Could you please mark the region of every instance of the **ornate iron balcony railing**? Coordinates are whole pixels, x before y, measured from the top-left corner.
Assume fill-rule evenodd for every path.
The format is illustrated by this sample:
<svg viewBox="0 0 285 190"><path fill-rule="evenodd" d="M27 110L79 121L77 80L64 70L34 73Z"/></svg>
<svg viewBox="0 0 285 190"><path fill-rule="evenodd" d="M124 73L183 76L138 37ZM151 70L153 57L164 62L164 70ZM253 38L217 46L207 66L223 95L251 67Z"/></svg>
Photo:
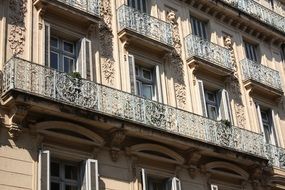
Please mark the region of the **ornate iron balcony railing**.
<svg viewBox="0 0 285 190"><path fill-rule="evenodd" d="M226 126L219 122L182 110L121 91L86 80L73 78L68 74L59 72L50 68L35 64L29 62L18 58L13 58L6 63L3 72L3 78L2 95L5 95L8 91L13 90L19 91L77 107L87 110L107 115L160 130L219 146L248 154L264 157L263 135L259 134L236 127L232 127Z"/></svg>
<svg viewBox="0 0 285 190"><path fill-rule="evenodd" d="M265 147L265 152L267 159L268 157L269 163L270 165L281 168L285 169L285 149L280 147L274 146L276 145L266 144Z"/></svg>
<svg viewBox="0 0 285 190"><path fill-rule="evenodd" d="M222 1L252 16L267 24L268 24L280 31L285 32L285 17L269 9L258 3L253 0L220 0Z"/></svg>
<svg viewBox="0 0 285 190"><path fill-rule="evenodd" d="M139 11L126 5L123 5L118 8L117 12L118 22L119 31L126 29L131 30L137 33L152 39L160 42L167 45L172 46L172 29L171 24L163 21Z"/></svg>
<svg viewBox="0 0 285 190"><path fill-rule="evenodd" d="M74 8L78 9L82 11L99 17L100 15L100 0L79 0L81 1L75 0L55 0L61 2Z"/></svg>
<svg viewBox="0 0 285 190"><path fill-rule="evenodd" d="M272 69L261 64L259 64L255 62L248 59L244 59L241 61L240 62L242 66L243 76L243 80L253 80L260 83L278 90L282 91L281 82L280 76L278 71Z"/></svg>
<svg viewBox="0 0 285 190"><path fill-rule="evenodd" d="M231 57L230 52L229 50L223 47L216 44L212 43L197 36L190 34L185 38L186 48L186 53L187 59L196 56L202 59L206 60L219 66L230 70L233 70L233 65L231 61Z"/></svg>

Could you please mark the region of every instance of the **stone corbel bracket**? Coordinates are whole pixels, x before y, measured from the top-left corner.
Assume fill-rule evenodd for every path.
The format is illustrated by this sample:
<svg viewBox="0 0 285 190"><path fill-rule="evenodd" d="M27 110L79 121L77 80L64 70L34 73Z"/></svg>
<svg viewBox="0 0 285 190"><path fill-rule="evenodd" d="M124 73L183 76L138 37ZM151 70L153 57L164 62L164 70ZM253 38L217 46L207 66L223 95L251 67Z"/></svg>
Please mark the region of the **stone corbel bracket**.
<svg viewBox="0 0 285 190"><path fill-rule="evenodd" d="M26 105L20 104L22 105L15 105L12 109L10 113L10 123L8 133L10 138L14 140L17 140L19 136L23 133L24 122L30 108L31 107Z"/></svg>
<svg viewBox="0 0 285 190"><path fill-rule="evenodd" d="M111 134L110 141L110 154L112 161L116 162L117 161L119 157L119 153L120 151L121 145L125 139L126 138L126 134L124 130L120 129L116 130L113 130L109 133Z"/></svg>

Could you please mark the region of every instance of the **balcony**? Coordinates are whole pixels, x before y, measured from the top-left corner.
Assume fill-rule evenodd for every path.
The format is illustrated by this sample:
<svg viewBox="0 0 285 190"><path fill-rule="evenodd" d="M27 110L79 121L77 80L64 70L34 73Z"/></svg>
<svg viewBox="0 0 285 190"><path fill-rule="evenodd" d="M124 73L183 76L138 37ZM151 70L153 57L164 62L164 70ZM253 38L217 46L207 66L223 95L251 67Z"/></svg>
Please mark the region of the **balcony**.
<svg viewBox="0 0 285 190"><path fill-rule="evenodd" d="M253 0L220 0L232 6L249 15L254 17L264 23L269 25L282 32L285 32L285 19L284 17L269 9L258 3Z"/></svg>
<svg viewBox="0 0 285 190"><path fill-rule="evenodd" d="M261 64L259 64L248 59L243 59L245 60L240 61L242 67L243 79L246 88L250 89L257 93L261 95L262 94L267 96L271 98L278 98L283 96L283 91L281 85L281 79L278 71L272 69Z"/></svg>
<svg viewBox="0 0 285 190"><path fill-rule="evenodd" d="M280 147L274 146L276 145L266 144L265 147L265 152L266 156L269 160L269 164L275 167L285 169L285 149Z"/></svg>
<svg viewBox="0 0 285 190"><path fill-rule="evenodd" d="M259 134L236 127L225 126L220 122L216 121L182 110L176 108L143 98L112 88L86 80L73 78L68 74L59 72L50 68L35 64L29 62L18 58L13 58L6 63L3 72L2 99L9 98L9 93L17 92L46 99L47 101L51 101L75 107L104 115L110 116L117 119L127 121L136 124L177 135L232 150L260 157L264 157L263 135Z"/></svg>
<svg viewBox="0 0 285 190"><path fill-rule="evenodd" d="M49 13L54 13L58 14L62 16L66 14L69 18L72 15L68 14L67 13L67 12L72 13L75 15L74 19L77 20L79 19L78 16L88 18L86 19L98 22L96 21L99 19L100 15L100 0L79 0L81 1L75 0L34 0L34 5L39 9L44 10L44 12Z"/></svg>
<svg viewBox="0 0 285 190"><path fill-rule="evenodd" d="M171 24L163 21L151 16L141 12L126 5L123 5L117 9L118 27L119 33L119 37L121 40L131 42L130 45L134 45L143 46L147 49L151 48L155 49L164 50L168 50L172 48L172 29Z"/></svg>
<svg viewBox="0 0 285 190"><path fill-rule="evenodd" d="M197 36L190 34L185 39L186 51L186 55L187 63L188 61L190 67L193 67L198 66L198 69L203 71L210 72L213 74L223 76L229 75L234 72L233 71L233 65L231 59L230 51L227 49L223 47L216 44L212 43Z"/></svg>

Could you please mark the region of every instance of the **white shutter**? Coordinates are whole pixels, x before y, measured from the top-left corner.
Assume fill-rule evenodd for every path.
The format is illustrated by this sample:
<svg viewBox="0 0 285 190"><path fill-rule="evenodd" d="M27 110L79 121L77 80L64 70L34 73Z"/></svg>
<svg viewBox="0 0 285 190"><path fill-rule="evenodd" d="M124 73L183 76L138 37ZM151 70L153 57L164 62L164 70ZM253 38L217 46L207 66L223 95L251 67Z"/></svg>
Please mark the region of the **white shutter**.
<svg viewBox="0 0 285 190"><path fill-rule="evenodd" d="M273 109L271 111L271 119L272 119L271 123L272 133L271 138L271 142L272 144L276 145L280 144L278 142L277 134L279 133L276 133L276 127L277 127L275 119L275 113Z"/></svg>
<svg viewBox="0 0 285 190"><path fill-rule="evenodd" d="M142 190L148 190L147 185L147 175L145 169L142 168L141 171L141 176L142 186Z"/></svg>
<svg viewBox="0 0 285 190"><path fill-rule="evenodd" d="M264 134L263 124L262 119L260 105L258 104L256 104L256 108L258 121L260 128L263 134Z"/></svg>
<svg viewBox="0 0 285 190"><path fill-rule="evenodd" d="M90 40L86 38L82 38L77 44L77 64L76 71L80 73L81 77L89 80L93 80L93 72L92 55L91 42Z"/></svg>
<svg viewBox="0 0 285 190"><path fill-rule="evenodd" d="M85 176L83 179L82 190L99 190L99 184L98 180L99 176L98 171L98 164L97 160L89 159L85 162L85 172L84 176ZM86 189L83 189L84 188Z"/></svg>
<svg viewBox="0 0 285 190"><path fill-rule="evenodd" d="M173 177L172 180L172 186L171 190L181 190L181 183L179 179L175 177Z"/></svg>
<svg viewBox="0 0 285 190"><path fill-rule="evenodd" d="M46 66L50 67L50 24L46 22L45 21L44 36L45 34L44 39L45 39L44 42L44 49L45 47L44 52L45 66Z"/></svg>
<svg viewBox="0 0 285 190"><path fill-rule="evenodd" d="M156 97L157 95L156 99L158 102L162 102L161 86L160 76L159 65L156 65L155 67L155 71L156 87L156 92L157 90Z"/></svg>
<svg viewBox="0 0 285 190"><path fill-rule="evenodd" d="M39 188L41 190L50 190L50 152L47 150L43 151L40 151L39 158L39 177L40 175Z"/></svg>
<svg viewBox="0 0 285 190"><path fill-rule="evenodd" d="M218 186L213 184L211 184L211 190L218 190Z"/></svg>
<svg viewBox="0 0 285 190"><path fill-rule="evenodd" d="M207 111L205 97L203 82L202 80L196 80L198 81L199 99L200 97L201 107L201 114L206 117L207 117Z"/></svg>
<svg viewBox="0 0 285 190"><path fill-rule="evenodd" d="M136 80L135 65L135 61L134 56L129 54L128 57L129 70L130 80L130 89L132 94L137 94L136 85Z"/></svg>
<svg viewBox="0 0 285 190"><path fill-rule="evenodd" d="M223 89L218 92L219 106L219 110L220 116L219 114L220 119L227 120L231 122L233 121L232 117L231 108L229 100L229 96L227 90Z"/></svg>

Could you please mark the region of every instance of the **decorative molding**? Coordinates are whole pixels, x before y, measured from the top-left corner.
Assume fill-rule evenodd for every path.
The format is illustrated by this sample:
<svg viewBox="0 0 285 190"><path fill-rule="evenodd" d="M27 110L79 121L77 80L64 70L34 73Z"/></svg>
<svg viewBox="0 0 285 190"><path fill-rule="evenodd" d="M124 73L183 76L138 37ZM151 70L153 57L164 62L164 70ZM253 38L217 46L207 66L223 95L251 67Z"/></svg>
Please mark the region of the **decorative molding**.
<svg viewBox="0 0 285 190"><path fill-rule="evenodd" d="M174 49L172 51L169 56L170 58L171 68L173 69L172 73L174 81L174 86L177 103L177 106L182 109L185 108L186 102L186 89L184 77L184 66L183 62L181 58L182 47L179 33L179 29L178 24L175 13L174 11L170 11L167 16L168 21L170 22L172 27L173 45Z"/></svg>
<svg viewBox="0 0 285 190"><path fill-rule="evenodd" d="M111 131L110 147L111 145L110 154L112 161L116 162L118 160L119 156L120 149L121 143L125 140L126 134L124 130L116 130L112 132Z"/></svg>
<svg viewBox="0 0 285 190"><path fill-rule="evenodd" d="M18 138L23 132L23 131L22 127L18 126L19 125L12 124L9 129L8 132L10 138L14 140L18 140Z"/></svg>
<svg viewBox="0 0 285 190"><path fill-rule="evenodd" d="M11 48L13 55L22 55L24 51L25 41L25 34L26 30L25 23L25 18L27 10L27 0L9 0L9 16L8 20L11 27L10 29L8 39L10 49Z"/></svg>
<svg viewBox="0 0 285 190"><path fill-rule="evenodd" d="M232 75L227 79L229 79L226 85L229 92L230 99L234 100L234 107L237 120L237 125L242 128L245 128L246 124L245 107L242 100L241 87L240 83L238 79L238 69L234 51L233 44L231 37L232 36L227 35L225 36L224 37L224 43L226 48L230 50L232 64L233 64L234 71L234 75Z"/></svg>
<svg viewBox="0 0 285 190"><path fill-rule="evenodd" d="M109 0L103 0L101 1L100 14L102 20L99 25L100 46L101 60L102 66L101 64L104 81L105 80L109 85L114 85L115 71L115 66L114 68L115 61L113 55L113 41L112 20L112 16L111 1Z"/></svg>

